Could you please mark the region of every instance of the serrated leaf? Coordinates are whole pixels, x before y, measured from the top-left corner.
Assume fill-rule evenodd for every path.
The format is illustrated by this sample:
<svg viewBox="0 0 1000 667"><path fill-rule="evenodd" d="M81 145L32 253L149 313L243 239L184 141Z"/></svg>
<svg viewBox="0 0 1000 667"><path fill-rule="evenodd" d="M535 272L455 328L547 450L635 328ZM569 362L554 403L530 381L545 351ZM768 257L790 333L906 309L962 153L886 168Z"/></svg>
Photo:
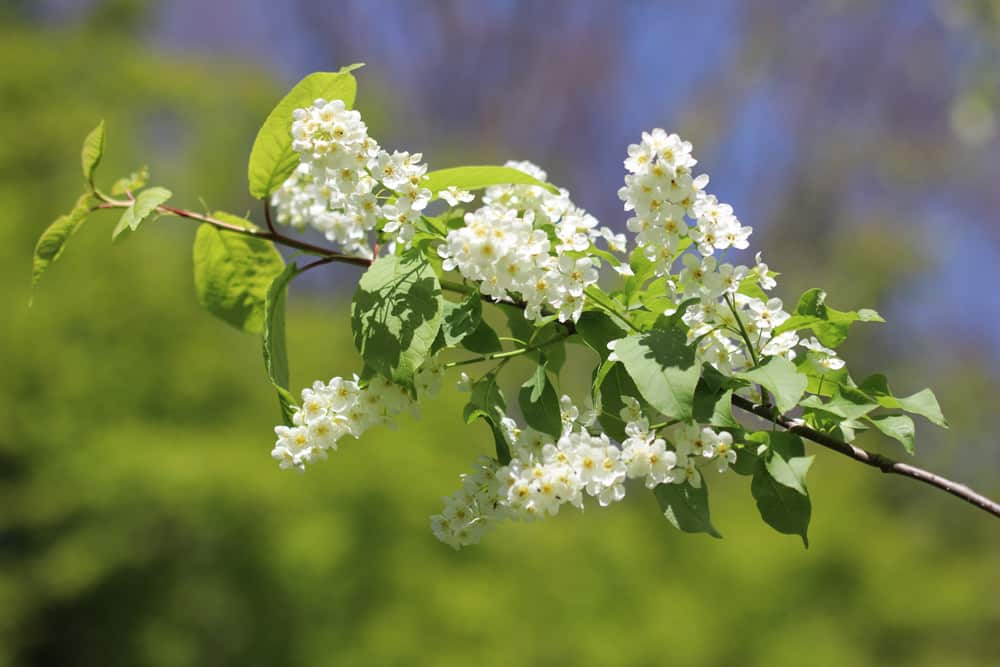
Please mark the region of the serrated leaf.
<svg viewBox="0 0 1000 667"><path fill-rule="evenodd" d="M770 392L774 399L779 412L784 413L796 406L804 393L808 382L807 377L799 373L793 363L782 357L772 357L762 365L748 371L736 373L736 377L761 385Z"/></svg>
<svg viewBox="0 0 1000 667"><path fill-rule="evenodd" d="M42 234L39 238L34 249L32 271L32 287L36 286L41 277L48 267L60 257L68 241L85 222L90 212L90 208L99 202L88 192L79 197L73 209L68 213L57 218Z"/></svg>
<svg viewBox="0 0 1000 667"><path fill-rule="evenodd" d="M151 187L139 193L134 203L124 211L112 234L112 240L116 239L125 229L136 230L142 222L151 216L158 207L167 201L172 195L171 191L162 187Z"/></svg>
<svg viewBox="0 0 1000 667"><path fill-rule="evenodd" d="M695 362L694 349L687 344L685 332L677 326L666 329L656 328L649 332L624 338L618 341L615 348L615 353L621 361L641 394L649 404L670 419L689 420L692 416L695 390L700 376L700 368Z"/></svg>
<svg viewBox="0 0 1000 667"><path fill-rule="evenodd" d="M442 190L452 186L465 190L477 190L496 185L522 184L540 186L557 195L559 190L551 184L539 180L520 170L510 167L486 165L474 165L449 168L432 171L428 173L422 185L432 191L435 195Z"/></svg>
<svg viewBox="0 0 1000 667"><path fill-rule="evenodd" d="M285 305L287 297L287 288L291 281L298 273L297 266L293 263L287 265L282 272L275 277L268 290L265 299L265 309L263 329L263 355L265 367L268 377L276 389L284 420L287 425L292 425L292 407L294 400L288 389L289 381L289 372L285 328Z"/></svg>
<svg viewBox="0 0 1000 667"><path fill-rule="evenodd" d="M536 366L535 372L521 387L518 394L518 402L526 423L533 429L550 435L556 439L561 435L562 427L559 399L554 388L549 380L543 364Z"/></svg>
<svg viewBox="0 0 1000 667"><path fill-rule="evenodd" d="M351 108L354 102L357 84L351 72L363 65L353 64L335 72L318 72L310 74L297 83L271 112L258 132L252 148L248 166L249 191L254 198L265 199L286 180L300 161L292 147L291 127L294 109L308 107L317 99L342 100L347 108Z"/></svg>
<svg viewBox="0 0 1000 667"><path fill-rule="evenodd" d="M894 396L889 386L886 376L878 373L865 379L858 385L858 389L875 398L882 407L893 409L902 409L908 412L922 416L940 427L948 428L948 423L944 417L939 404L932 390L924 389L910 396L899 398Z"/></svg>
<svg viewBox="0 0 1000 667"><path fill-rule="evenodd" d="M811 502L809 496L776 480L769 471L764 459L759 459L751 483L751 491L763 520L776 530L782 533L800 535L804 545L808 549L808 526L811 514Z"/></svg>
<svg viewBox="0 0 1000 667"><path fill-rule="evenodd" d="M210 312L236 328L249 333L260 333L263 329L266 296L273 281L284 270L284 260L271 242L219 229L209 224L202 224L197 231L193 249L194 281L198 302ZM224 213L216 213L215 217L231 222ZM236 218L246 225L251 225L248 221Z"/></svg>
<svg viewBox="0 0 1000 667"><path fill-rule="evenodd" d="M868 418L868 421L884 434L900 442L909 455L914 455L915 431L915 427L912 419L905 415L883 415Z"/></svg>
<svg viewBox="0 0 1000 667"><path fill-rule="evenodd" d="M695 487L686 482L682 484L661 484L655 487L654 492L661 510L672 525L683 531L693 533L707 533L713 537L721 539L721 535L711 523L709 510L707 485L703 479L700 487Z"/></svg>
<svg viewBox="0 0 1000 667"><path fill-rule="evenodd" d="M413 376L427 358L440 328L443 311L443 299L439 282L432 267L419 252L412 250L399 256L391 255L378 258L360 279L351 307L352 328L355 344L366 363L381 375L394 382L409 388L413 387Z"/></svg>
<svg viewBox="0 0 1000 667"><path fill-rule="evenodd" d="M83 175L87 183L93 185L94 177L94 173L102 158L105 144L105 124L103 120L87 135L84 141L81 152L81 163Z"/></svg>

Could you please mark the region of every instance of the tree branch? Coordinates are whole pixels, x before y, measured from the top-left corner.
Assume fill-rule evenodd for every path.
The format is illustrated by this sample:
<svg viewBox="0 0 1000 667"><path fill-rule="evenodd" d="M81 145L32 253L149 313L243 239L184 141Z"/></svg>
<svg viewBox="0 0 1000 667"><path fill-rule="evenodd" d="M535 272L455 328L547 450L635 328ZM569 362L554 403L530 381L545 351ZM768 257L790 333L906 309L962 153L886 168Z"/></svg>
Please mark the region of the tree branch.
<svg viewBox="0 0 1000 667"><path fill-rule="evenodd" d="M732 404L736 407L783 427L787 430L820 445L860 462L878 469L887 474L896 474L916 480L947 492L995 516L1000 517L1000 504L962 484L950 480L913 465L897 461L876 453L870 452L805 426L800 420L788 418L780 414L771 406L757 405L744 397L733 395Z"/></svg>

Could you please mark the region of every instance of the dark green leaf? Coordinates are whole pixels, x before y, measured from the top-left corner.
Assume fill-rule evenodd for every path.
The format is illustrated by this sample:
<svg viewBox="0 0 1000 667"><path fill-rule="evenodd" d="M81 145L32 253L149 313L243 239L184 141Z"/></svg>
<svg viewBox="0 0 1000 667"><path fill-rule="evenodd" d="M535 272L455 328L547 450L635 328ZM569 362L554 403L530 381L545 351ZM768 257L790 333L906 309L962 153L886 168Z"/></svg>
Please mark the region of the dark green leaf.
<svg viewBox="0 0 1000 667"><path fill-rule="evenodd" d="M493 328L484 320L480 320L479 324L473 332L462 339L461 345L470 351L482 354L488 354L502 350L502 344Z"/></svg>
<svg viewBox="0 0 1000 667"><path fill-rule="evenodd" d="M607 347L608 342L622 338L626 335L626 331L613 319L607 314L601 311L584 311L576 324L576 330L586 345L595 351L599 356L602 362L607 359L610 351Z"/></svg>
<svg viewBox="0 0 1000 667"><path fill-rule="evenodd" d="M412 387L413 375L426 359L440 328L443 308L441 289L433 269L419 252L410 251L400 256L389 255L377 259L361 278L352 303L352 328L356 346L366 363L389 380L407 387Z"/></svg>
<svg viewBox="0 0 1000 667"><path fill-rule="evenodd" d="M256 136L251 153L248 168L249 191L254 198L264 199L277 189L292 172L299 160L292 148L291 126L295 109L308 107L317 99L342 100L347 108L352 107L356 93L356 81L351 72L363 65L353 64L335 72L316 72L305 77L287 94L271 112Z"/></svg>
<svg viewBox="0 0 1000 667"><path fill-rule="evenodd" d="M557 439L560 435L562 428L559 399L554 388L549 380L543 364L537 366L532 376L521 386L518 396L518 402L525 420L528 425L536 430L550 435Z"/></svg>
<svg viewBox="0 0 1000 667"><path fill-rule="evenodd" d="M712 390L706 381L702 380L698 384L694 395L693 416L695 421L715 427L730 428L739 428L740 426L733 416L731 407L732 397L732 390Z"/></svg>
<svg viewBox="0 0 1000 667"><path fill-rule="evenodd" d="M508 444L503 430L501 426L501 421L506 410L506 404L501 390L496 380L496 373L492 372L478 380L472 385L469 403L465 406L463 415L467 424L480 418L487 422L493 436L496 450L497 460L504 465L510 462L510 454Z"/></svg>
<svg viewBox="0 0 1000 667"><path fill-rule="evenodd" d="M666 517L674 526L683 531L693 533L706 533L716 538L722 537L712 524L710 518L707 487L703 479L700 487L695 487L686 482L682 484L659 484L654 491L660 507Z"/></svg>
<svg viewBox="0 0 1000 667"><path fill-rule="evenodd" d="M251 333L260 333L263 328L266 296L271 285L284 268L284 260L271 242L219 229L209 224L204 224L199 227L195 240L193 253L195 290L200 304L215 315L238 329ZM248 221L216 212L215 217L231 222L240 221L245 226L252 226Z"/></svg>
<svg viewBox="0 0 1000 667"><path fill-rule="evenodd" d="M771 477L763 466L762 462L758 462L758 466L751 483L751 491L763 520L780 533L800 535L804 545L808 548L808 525L811 513L811 503L809 497L800 494L794 490L779 483Z"/></svg>
<svg viewBox="0 0 1000 667"><path fill-rule="evenodd" d="M441 330L446 346L452 347L458 344L467 336L475 332L481 323L481 301L478 293L473 293L461 302L442 301L443 311L441 326Z"/></svg>
<svg viewBox="0 0 1000 667"><path fill-rule="evenodd" d="M289 374L285 329L285 307L288 286L299 271L294 263L286 266L284 270L274 278L268 290L265 300L265 312L263 332L263 354L265 367L268 377L278 392L279 401L286 424L291 425L292 405L295 401L288 390Z"/></svg>
<svg viewBox="0 0 1000 667"><path fill-rule="evenodd" d="M595 384L598 388L598 400L600 412L598 418L603 430L612 438L620 442L627 438L624 430L625 424L620 417L620 413L624 406L623 396L635 398L643 405L645 414L648 406L632 379L622 364L606 362L600 368L595 379Z"/></svg>

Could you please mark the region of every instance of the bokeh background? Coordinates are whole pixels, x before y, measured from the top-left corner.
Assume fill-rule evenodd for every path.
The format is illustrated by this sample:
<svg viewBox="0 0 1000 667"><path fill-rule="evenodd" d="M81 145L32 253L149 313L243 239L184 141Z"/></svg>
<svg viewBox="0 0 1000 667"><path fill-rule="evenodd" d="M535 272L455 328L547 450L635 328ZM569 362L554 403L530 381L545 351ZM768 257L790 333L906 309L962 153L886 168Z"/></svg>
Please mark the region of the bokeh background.
<svg viewBox="0 0 1000 667"><path fill-rule="evenodd" d="M0 291L5 310L0 329L0 665L859 665L995 665L1000 649L1000 533L996 520L944 494L820 451L811 478L814 513L810 549L767 528L756 515L745 478L729 475L713 485L713 517L725 540L681 534L663 520L651 495L635 492L619 507L504 528L458 554L433 539L426 522L475 456L491 448L485 428L461 424L462 396L449 387L418 421L402 419L398 431L372 432L303 476L279 472L268 456L277 409L260 364L260 344L199 311L192 290L189 223L165 218L123 243L109 244L114 217L93 217L45 279L28 311L30 255L37 235L79 192L78 151L82 136L103 117L109 126L104 177L117 177L145 162L182 205L259 212L245 190L245 163L255 130L275 101L303 74L363 60L358 105L383 146L423 151L433 166L531 158L607 224L624 225L618 197L625 147L647 128L662 126L690 138L719 198L732 203L782 277L779 294L791 302L805 287L826 286L837 308L876 307L890 323L856 330L845 352L857 377L885 369L900 392L933 385L954 428L946 432L919 422L917 462L998 496L1000 461L995 425L1000 389L1000 145L998 139L1000 4L992 0L611 2L220 0L8 0L0 5ZM358 369L346 322L353 272L329 268L294 286L289 313L293 385ZM871 438L864 445L898 455L892 444Z"/></svg>

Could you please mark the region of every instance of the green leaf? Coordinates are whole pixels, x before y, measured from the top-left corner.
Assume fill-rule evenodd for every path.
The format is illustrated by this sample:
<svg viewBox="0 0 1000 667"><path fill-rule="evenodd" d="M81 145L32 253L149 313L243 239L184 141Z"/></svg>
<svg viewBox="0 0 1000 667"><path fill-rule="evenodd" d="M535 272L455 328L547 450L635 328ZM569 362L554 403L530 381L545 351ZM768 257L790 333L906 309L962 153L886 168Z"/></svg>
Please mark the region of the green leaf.
<svg viewBox="0 0 1000 667"><path fill-rule="evenodd" d="M624 365L639 391L648 403L670 419L688 420L692 417L695 392L700 374L700 368L695 362L694 349L687 345L686 334L681 327L675 326L667 329L658 328L646 333L630 336L618 341L615 348L615 353Z"/></svg>
<svg viewBox="0 0 1000 667"><path fill-rule="evenodd" d="M882 415L868 418L868 421L884 434L900 442L909 455L914 455L915 427L912 419L905 415Z"/></svg>
<svg viewBox="0 0 1000 667"><path fill-rule="evenodd" d="M732 414L732 391L712 390L703 379L698 384L694 395L693 418L697 422L719 428L740 428L740 424L735 419Z"/></svg>
<svg viewBox="0 0 1000 667"><path fill-rule="evenodd" d="M711 523L709 510L707 485L703 479L700 487L695 487L686 482L682 484L661 484L655 487L654 492L660 507L667 519L677 528L683 531L693 533L707 533L713 537L721 539L721 535Z"/></svg>
<svg viewBox="0 0 1000 667"><path fill-rule="evenodd" d="M143 187L146 183L149 177L149 167L144 165L128 176L119 179L112 185L111 194L116 196L125 194L129 192L135 192Z"/></svg>
<svg viewBox="0 0 1000 667"><path fill-rule="evenodd" d="M481 320L475 330L470 334L464 337L461 342L462 346L471 351L481 354L487 354L502 350L502 345L498 336L494 330L485 320Z"/></svg>
<svg viewBox="0 0 1000 667"><path fill-rule="evenodd" d="M759 459L751 483L751 492L755 500L762 519L777 531L787 534L795 534L801 536L804 546L808 548L808 538L807 534L811 511L811 502L808 495L775 479L770 469L777 468L774 459L779 459L788 464L776 450L770 454L770 459L763 457ZM799 469L807 468L808 464L798 464ZM790 477L795 478L794 469Z"/></svg>
<svg viewBox="0 0 1000 667"><path fill-rule="evenodd" d="M517 169L510 167L482 165L475 166L464 166L442 169L429 172L426 176L423 185L431 190L435 195L442 190L452 186L465 190L476 190L496 185L523 184L540 186L557 195L559 190L551 184L539 180Z"/></svg>
<svg viewBox="0 0 1000 667"><path fill-rule="evenodd" d="M894 396L889 386L886 376L879 374L875 374L862 381L857 388L876 399L882 407L893 409L902 409L913 414L921 415L933 423L944 428L948 428L948 423L944 417L938 402L932 390L925 389L907 397L898 398Z"/></svg>
<svg viewBox="0 0 1000 667"><path fill-rule="evenodd" d="M470 401L465 407L463 414L467 425L480 418L487 422L494 438L497 460L505 466L511 460L508 443L500 425L502 417L506 410L506 404L501 389L497 383L495 371L490 373L476 381L471 388Z"/></svg>
<svg viewBox="0 0 1000 667"><path fill-rule="evenodd" d="M143 221L155 212L156 208L168 200L172 195L171 191L162 187L151 187L139 193L134 203L124 211L112 234L112 240L116 239L126 228L135 231Z"/></svg>
<svg viewBox="0 0 1000 667"><path fill-rule="evenodd" d="M626 331L604 311L584 311L576 323L576 330L586 345L595 351L603 362L611 352L607 347L609 341L621 339L626 335Z"/></svg>
<svg viewBox="0 0 1000 667"><path fill-rule="evenodd" d="M625 424L619 416L624 404L622 397L626 396L638 399L647 415L648 405L623 365L616 362L606 362L597 369L595 380L595 385L598 389L596 393L595 404L600 410L598 418L603 430L612 438L620 442L624 441L627 436L624 430Z"/></svg>
<svg viewBox="0 0 1000 667"><path fill-rule="evenodd" d="M291 127L294 109L309 107L316 99L342 100L347 108L351 108L355 99L357 83L351 72L363 65L353 64L335 72L316 72L305 77L286 95L270 113L256 136L251 152L248 168L249 191L254 198L263 199L267 197L285 181L300 161L292 147Z"/></svg>
<svg viewBox="0 0 1000 667"><path fill-rule="evenodd" d="M805 292L800 298L794 314L774 331L775 335L788 331L810 328L824 346L835 348L846 340L849 328L853 322L884 322L883 318L875 311L870 309L863 309L856 311L839 311L830 307L825 304L826 292L816 287Z"/></svg>
<svg viewBox="0 0 1000 667"><path fill-rule="evenodd" d="M352 303L352 328L356 347L367 364L384 377L411 389L413 376L426 359L440 328L444 306L439 283L432 267L419 252L411 250L399 256L389 255L377 259L361 278Z"/></svg>
<svg viewBox="0 0 1000 667"><path fill-rule="evenodd" d="M878 407L878 403L870 396L856 388L844 385L832 384L832 398L825 403L817 396L810 396L800 402L800 406L821 410L847 420L859 419Z"/></svg>
<svg viewBox="0 0 1000 667"><path fill-rule="evenodd" d="M805 391L808 381L806 376L799 374L794 364L783 357L771 357L768 361L756 368L735 374L740 378L765 387L773 396L779 412L784 413L795 407Z"/></svg>
<svg viewBox="0 0 1000 667"><path fill-rule="evenodd" d="M769 456L765 457L764 464L770 476L779 483L803 495L808 495L805 485L805 476L815 457L798 457L787 460L775 451Z"/></svg>
<svg viewBox="0 0 1000 667"><path fill-rule="evenodd" d="M57 218L42 234L38 240L34 250L32 272L32 286L36 286L42 275L52 263L60 257L70 237L82 226L90 212L90 208L98 204L97 200L88 192L79 197L73 209L68 213Z"/></svg>
<svg viewBox="0 0 1000 667"><path fill-rule="evenodd" d="M285 332L285 307L288 286L293 278L298 274L298 269L294 263L286 266L283 271L274 278L266 294L263 333L263 355L265 367L268 377L276 389L285 423L290 426L293 412L292 407L294 400L288 390L289 380L288 359Z"/></svg>
<svg viewBox="0 0 1000 667"><path fill-rule="evenodd" d="M442 301L443 311L441 326L441 333L447 346L452 347L458 344L466 337L476 332L482 320L481 301L478 293L472 293L463 302Z"/></svg>
<svg viewBox="0 0 1000 667"><path fill-rule="evenodd" d="M559 399L554 388L548 378L545 364L536 366L536 370L528 380L521 386L518 396L518 402L525 420L528 425L536 430L558 438L562 430Z"/></svg>
<svg viewBox="0 0 1000 667"><path fill-rule="evenodd" d="M194 243L193 256L195 289L199 303L210 312L236 328L249 333L260 333L263 329L266 295L273 281L284 270L284 261L272 242L220 229L209 224L199 226ZM239 221L252 227L247 221L222 213L216 213L215 217L234 223Z"/></svg>
<svg viewBox="0 0 1000 667"><path fill-rule="evenodd" d="M86 137L83 144L81 154L81 161L83 176L87 183L93 187L94 179L94 173L102 158L105 144L105 125L103 119Z"/></svg>

